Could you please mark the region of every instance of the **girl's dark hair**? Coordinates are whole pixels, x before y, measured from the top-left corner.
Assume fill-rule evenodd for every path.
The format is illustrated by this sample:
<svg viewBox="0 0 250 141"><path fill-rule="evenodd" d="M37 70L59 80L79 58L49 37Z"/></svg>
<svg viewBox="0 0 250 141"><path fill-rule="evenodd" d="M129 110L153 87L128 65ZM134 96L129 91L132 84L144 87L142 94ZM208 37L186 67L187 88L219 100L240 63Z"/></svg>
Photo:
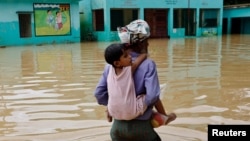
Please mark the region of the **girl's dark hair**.
<svg viewBox="0 0 250 141"><path fill-rule="evenodd" d="M111 66L115 67L114 64L115 61L118 61L123 54L124 50L126 49L126 45L121 43L114 43L110 45L105 49L104 56L107 63L113 65Z"/></svg>

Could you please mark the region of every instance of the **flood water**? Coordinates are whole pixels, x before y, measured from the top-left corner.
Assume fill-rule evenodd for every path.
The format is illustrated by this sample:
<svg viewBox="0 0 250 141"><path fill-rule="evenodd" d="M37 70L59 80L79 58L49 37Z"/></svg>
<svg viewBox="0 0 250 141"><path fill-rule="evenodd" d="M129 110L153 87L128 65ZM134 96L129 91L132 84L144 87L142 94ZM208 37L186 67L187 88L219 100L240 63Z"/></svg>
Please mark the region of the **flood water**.
<svg viewBox="0 0 250 141"><path fill-rule="evenodd" d="M93 94L95 87L102 72L105 64L103 57L103 50L112 42L85 42L73 44L11 47L0 48L0 141L110 141L109 132L111 124L106 121L104 107L97 104ZM178 117L174 122L156 129L163 141L207 141L207 124L250 124L250 35L224 35L226 36L177 39L149 39L149 49L150 57L156 62L160 82L164 87L161 96L164 105L167 111L173 111L177 113Z"/></svg>

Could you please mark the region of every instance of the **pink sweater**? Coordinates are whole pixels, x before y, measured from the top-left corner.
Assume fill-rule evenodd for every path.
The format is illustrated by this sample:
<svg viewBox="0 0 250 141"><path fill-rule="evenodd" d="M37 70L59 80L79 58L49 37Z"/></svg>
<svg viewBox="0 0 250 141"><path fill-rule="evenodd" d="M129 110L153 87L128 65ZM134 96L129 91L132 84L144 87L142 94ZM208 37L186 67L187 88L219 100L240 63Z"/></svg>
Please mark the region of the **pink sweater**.
<svg viewBox="0 0 250 141"><path fill-rule="evenodd" d="M136 96L133 78L132 73L131 66L127 67L124 67L122 73L117 76L113 67L110 67L108 76L107 80L108 86L108 92L109 96L108 103L108 110L110 114L114 119L123 120L130 120L135 118L138 116L143 114L147 107L145 103L145 95L139 95L137 98Z"/></svg>

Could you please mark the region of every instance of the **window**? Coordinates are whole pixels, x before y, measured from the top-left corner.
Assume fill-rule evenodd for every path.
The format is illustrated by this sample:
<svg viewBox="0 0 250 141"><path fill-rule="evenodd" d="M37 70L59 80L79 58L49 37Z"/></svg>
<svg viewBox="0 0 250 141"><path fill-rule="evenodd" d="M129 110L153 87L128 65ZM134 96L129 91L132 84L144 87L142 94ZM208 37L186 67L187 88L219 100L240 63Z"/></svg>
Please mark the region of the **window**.
<svg viewBox="0 0 250 141"><path fill-rule="evenodd" d="M110 13L111 25L111 31L117 31L117 27L119 27L124 26L128 24L132 21L138 19L138 10L136 9L111 9ZM118 19L120 20L117 20Z"/></svg>
<svg viewBox="0 0 250 141"><path fill-rule="evenodd" d="M217 27L218 25L218 16L219 10L217 9L201 9L200 12L200 20L199 27Z"/></svg>
<svg viewBox="0 0 250 141"><path fill-rule="evenodd" d="M185 12L187 12L183 9L174 9L174 28L184 28L185 22L185 15L186 17Z"/></svg>
<svg viewBox="0 0 250 141"><path fill-rule="evenodd" d="M121 27L124 26L123 15L123 10L111 10L110 14L112 15L110 16L111 22L111 31L116 31L117 29L117 27ZM118 19L120 20L117 20Z"/></svg>
<svg viewBox="0 0 250 141"><path fill-rule="evenodd" d="M103 9L99 9L101 10L94 10L93 12L94 16L93 14L94 18L93 19L94 23L93 21L94 25L94 30L97 31L104 31L104 14Z"/></svg>
<svg viewBox="0 0 250 141"><path fill-rule="evenodd" d="M185 28L185 35L188 36L194 36L196 33L196 9L192 8L187 8L183 9L174 9L174 28Z"/></svg>

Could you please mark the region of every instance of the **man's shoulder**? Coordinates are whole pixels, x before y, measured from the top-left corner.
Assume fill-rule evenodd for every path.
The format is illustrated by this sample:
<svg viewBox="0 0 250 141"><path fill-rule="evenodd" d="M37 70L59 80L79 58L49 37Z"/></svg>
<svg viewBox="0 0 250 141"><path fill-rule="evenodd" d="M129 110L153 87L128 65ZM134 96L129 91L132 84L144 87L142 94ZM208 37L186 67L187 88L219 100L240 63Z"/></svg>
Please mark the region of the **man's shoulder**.
<svg viewBox="0 0 250 141"><path fill-rule="evenodd" d="M148 58L144 60L143 63L148 64L155 64L155 61L150 58Z"/></svg>
<svg viewBox="0 0 250 141"><path fill-rule="evenodd" d="M148 68L155 69L156 68L156 64L155 61L149 58L146 59L139 65L138 69L143 69Z"/></svg>
<svg viewBox="0 0 250 141"><path fill-rule="evenodd" d="M103 74L104 72L104 74L108 74L108 73L110 69L111 67L112 69L112 65L108 64L106 64L104 68Z"/></svg>
<svg viewBox="0 0 250 141"><path fill-rule="evenodd" d="M104 68L106 70L107 70L111 67L113 66L109 64L106 64Z"/></svg>

